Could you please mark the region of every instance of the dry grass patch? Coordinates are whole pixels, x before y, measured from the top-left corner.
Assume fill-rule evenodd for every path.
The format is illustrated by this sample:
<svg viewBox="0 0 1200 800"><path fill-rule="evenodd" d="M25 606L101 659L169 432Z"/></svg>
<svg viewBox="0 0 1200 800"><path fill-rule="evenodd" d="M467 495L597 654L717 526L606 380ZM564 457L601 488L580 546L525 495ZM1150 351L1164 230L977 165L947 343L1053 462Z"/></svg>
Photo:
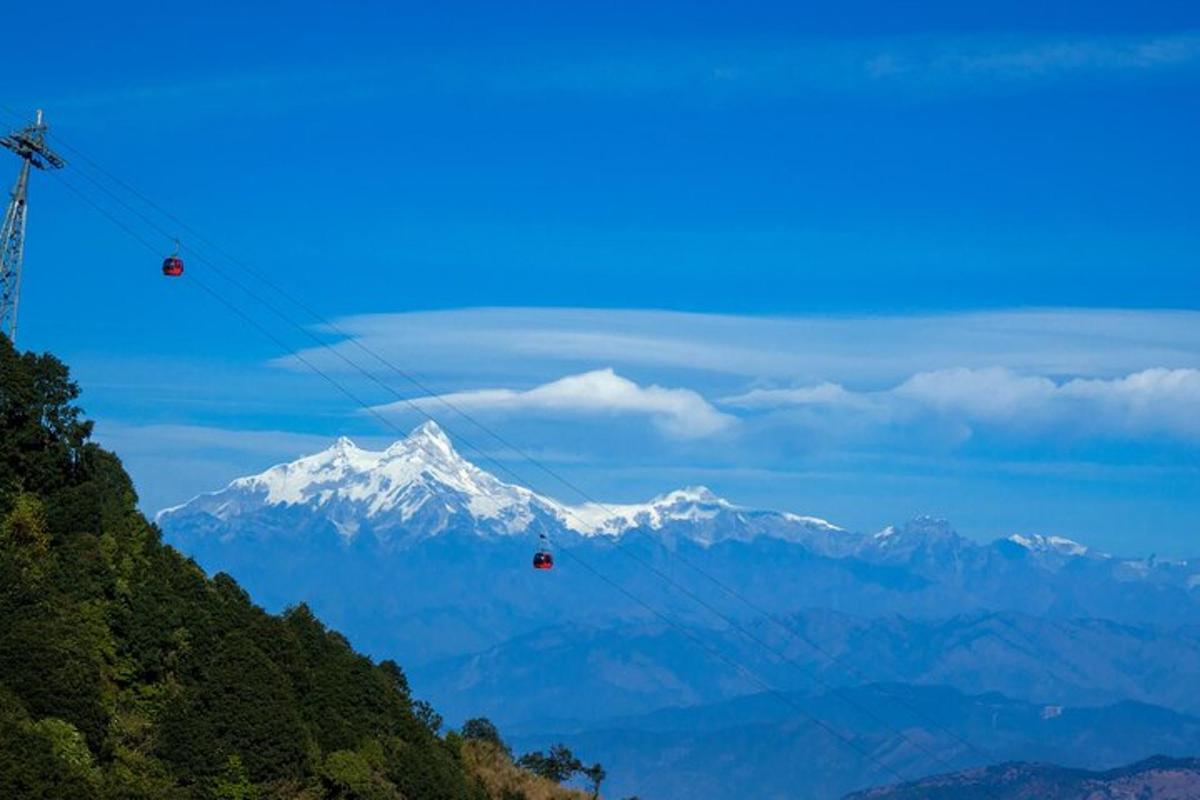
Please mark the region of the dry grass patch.
<svg viewBox="0 0 1200 800"><path fill-rule="evenodd" d="M492 743L479 740L468 740L463 743L463 758L469 772L479 777L493 800L574 800L591 800L590 793L564 787L515 766L508 754Z"/></svg>

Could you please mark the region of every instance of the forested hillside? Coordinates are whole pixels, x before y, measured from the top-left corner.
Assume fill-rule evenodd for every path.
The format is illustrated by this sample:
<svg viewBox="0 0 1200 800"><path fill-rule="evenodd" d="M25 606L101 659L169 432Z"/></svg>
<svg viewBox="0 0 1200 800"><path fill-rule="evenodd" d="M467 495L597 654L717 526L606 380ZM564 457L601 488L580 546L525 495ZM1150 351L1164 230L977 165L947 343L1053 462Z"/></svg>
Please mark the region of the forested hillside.
<svg viewBox="0 0 1200 800"><path fill-rule="evenodd" d="M161 542L158 531L137 511L134 488L117 457L89 441L91 426L74 404L79 393L63 364L52 356L19 353L0 335L0 798L371 798L467 799L583 796L513 767L503 748L439 732L440 720L430 707L411 698L405 675L394 662L375 663L353 651L344 637L328 629L303 605L277 617L266 613L226 574L208 578L195 563Z"/></svg>

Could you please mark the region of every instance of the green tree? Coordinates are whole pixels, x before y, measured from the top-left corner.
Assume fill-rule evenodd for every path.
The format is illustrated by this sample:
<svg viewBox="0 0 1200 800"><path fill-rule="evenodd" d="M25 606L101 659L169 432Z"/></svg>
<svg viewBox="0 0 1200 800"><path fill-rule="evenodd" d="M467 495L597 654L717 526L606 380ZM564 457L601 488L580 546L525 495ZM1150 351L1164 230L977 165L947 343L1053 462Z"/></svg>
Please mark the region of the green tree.
<svg viewBox="0 0 1200 800"><path fill-rule="evenodd" d="M0 335L0 425L5 433L0 438L0 493L32 492L47 494L76 478L76 468L83 448L91 433L92 424L81 419L81 410L73 403L79 396L79 387L70 380L68 370L62 362L48 354L18 353L6 336Z"/></svg>
<svg viewBox="0 0 1200 800"><path fill-rule="evenodd" d="M18 697L0 684L0 797L9 798L35 797L50 800L69 800L94 796L96 789L96 778L90 753L79 731L61 720L51 719L34 722Z"/></svg>
<svg viewBox="0 0 1200 800"><path fill-rule="evenodd" d="M588 767L581 768L580 772L588 782L591 793L594 800L598 800L601 785L607 774L601 764L597 762Z"/></svg>
<svg viewBox="0 0 1200 800"><path fill-rule="evenodd" d="M257 800L259 796L258 788L251 782L241 756L234 754L228 757L224 772L213 781L212 792L213 800Z"/></svg>
<svg viewBox="0 0 1200 800"><path fill-rule="evenodd" d="M486 717L468 719L463 725L460 734L463 739L488 742L494 744L506 753L510 753L508 746L503 740L496 726Z"/></svg>
<svg viewBox="0 0 1200 800"><path fill-rule="evenodd" d="M236 631L221 639L196 667L201 680L189 687L163 717L160 753L167 760L196 775L211 775L224 768L230 755L240 756L250 777L255 781L299 777L307 772L311 743L308 730L302 722L292 690L278 666L265 656L246 632Z"/></svg>
<svg viewBox="0 0 1200 800"><path fill-rule="evenodd" d="M435 735L439 733L444 721L441 715L428 702L421 700L413 702L413 712L417 718L429 731Z"/></svg>
<svg viewBox="0 0 1200 800"><path fill-rule="evenodd" d="M15 604L27 603L35 601L50 565L50 540L43 505L36 495L21 493L12 498L9 511L0 518L0 609L9 606L15 610Z"/></svg>
<svg viewBox="0 0 1200 800"><path fill-rule="evenodd" d="M552 745L548 753L537 751L525 754L515 763L519 766L556 783L561 783L569 779L584 768L582 762L576 758L569 748L562 744Z"/></svg>

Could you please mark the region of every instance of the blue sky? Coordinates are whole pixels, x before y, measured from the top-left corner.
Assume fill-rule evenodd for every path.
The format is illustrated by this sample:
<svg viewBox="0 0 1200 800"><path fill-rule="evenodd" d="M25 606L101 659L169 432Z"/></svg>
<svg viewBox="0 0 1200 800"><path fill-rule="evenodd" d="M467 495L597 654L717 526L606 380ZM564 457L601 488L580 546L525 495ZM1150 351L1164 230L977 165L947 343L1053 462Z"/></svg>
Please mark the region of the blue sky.
<svg viewBox="0 0 1200 800"><path fill-rule="evenodd" d="M1057 532L1120 552L1200 553L1200 429L1191 417L1200 400L1200 195L1200 10L1188 4L743 4L705 3L437 4L361 3L68 5L52 23L32 7L8 11L11 26L36 32L6 45L5 61L32 66L3 92L4 121L43 106L71 165L61 179L104 204L166 252L171 242L95 189L92 158L352 334L603 500L641 499L681 484L705 483L736 501L786 508L869 529L923 512L948 517L970 536ZM74 365L102 439L121 451L150 510L317 447L341 432L375 443L394 434L289 357L313 342L213 272L209 257L266 296L271 291L182 231L190 275L224 292L281 340L268 340L193 285L158 279L153 255L76 198L61 181L38 175L33 186L20 344L59 353ZM375 407L397 400L321 350L307 354ZM493 447L542 492L578 499ZM405 397L413 388L391 374L382 377ZM399 428L418 416L382 411ZM169 233L180 226L138 205Z"/></svg>

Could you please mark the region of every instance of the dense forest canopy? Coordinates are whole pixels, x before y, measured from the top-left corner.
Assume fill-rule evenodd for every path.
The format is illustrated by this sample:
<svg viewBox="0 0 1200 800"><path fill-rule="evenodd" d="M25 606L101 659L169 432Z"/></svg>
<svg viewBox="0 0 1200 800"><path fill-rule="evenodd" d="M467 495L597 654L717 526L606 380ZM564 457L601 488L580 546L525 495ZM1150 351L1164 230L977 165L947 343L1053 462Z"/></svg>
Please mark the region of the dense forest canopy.
<svg viewBox="0 0 1200 800"><path fill-rule="evenodd" d="M206 576L195 563L161 542L158 530L137 511L135 491L118 458L89 440L92 428L75 403L80 391L54 356L19 352L0 334L0 798L197 798L330 798L462 800L574 797L583 795L514 765L500 738L438 733L442 722L433 709L411 697L405 675L395 662L372 663L300 605L279 616L264 613L228 575ZM597 789L602 772L589 775Z"/></svg>

